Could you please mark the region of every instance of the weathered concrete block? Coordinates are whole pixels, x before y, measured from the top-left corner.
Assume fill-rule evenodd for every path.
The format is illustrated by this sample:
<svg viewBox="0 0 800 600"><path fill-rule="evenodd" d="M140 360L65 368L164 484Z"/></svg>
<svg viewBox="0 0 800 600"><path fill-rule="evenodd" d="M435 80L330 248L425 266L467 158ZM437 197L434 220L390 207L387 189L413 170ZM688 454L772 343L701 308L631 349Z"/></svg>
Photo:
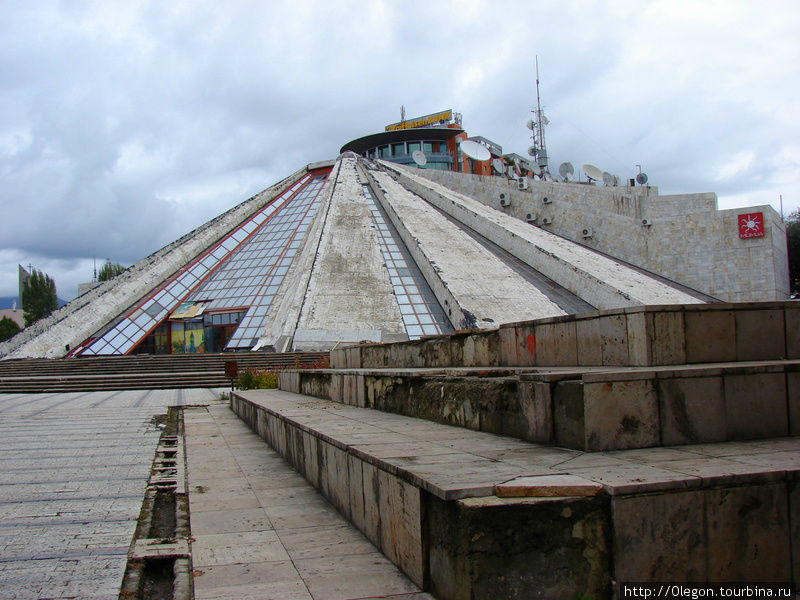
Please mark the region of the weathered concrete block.
<svg viewBox="0 0 800 600"><path fill-rule="evenodd" d="M661 444L668 445L703 443L723 441L727 440L726 410L722 377L686 377L682 378L659 379L657 383L661 432Z"/></svg>
<svg viewBox="0 0 800 600"><path fill-rule="evenodd" d="M318 450L318 439L310 433L303 431L303 446L304 458L303 463L304 467L301 473L315 488L319 488L320 484Z"/></svg>
<svg viewBox="0 0 800 600"><path fill-rule="evenodd" d="M689 308L684 311L686 363L727 362L736 360L736 338L735 315L733 311L721 310L693 310Z"/></svg>
<svg viewBox="0 0 800 600"><path fill-rule="evenodd" d="M348 478L349 484L348 492L349 498L349 508L350 520L357 529L362 532L366 531L363 479L362 468L363 461L348 452L347 459Z"/></svg>
<svg viewBox="0 0 800 600"><path fill-rule="evenodd" d="M683 491L685 492L613 497L612 504L615 555L614 568L615 581L622 582L674 581L699 582L707 580L706 568L709 550L704 537L705 507L705 496L703 491Z"/></svg>
<svg viewBox="0 0 800 600"><path fill-rule="evenodd" d="M282 390L295 393L299 393L300 389L300 374L295 371L289 371L285 370L278 372L278 388Z"/></svg>
<svg viewBox="0 0 800 600"><path fill-rule="evenodd" d="M586 445L583 388L583 383L579 381L564 381L556 384L552 389L552 414L555 445L568 448L583 449Z"/></svg>
<svg viewBox="0 0 800 600"><path fill-rule="evenodd" d="M752 439L787 436L789 431L787 408L787 398L786 379L784 373L750 373L724 376L724 385L728 440Z"/></svg>
<svg viewBox="0 0 800 600"><path fill-rule="evenodd" d="M390 560L401 568L406 575L420 587L424 587L424 568L421 524L422 518L420 492L419 488L410 485L381 469L378 473L378 484L380 488L380 519L381 549Z"/></svg>
<svg viewBox="0 0 800 600"><path fill-rule="evenodd" d="M496 366L504 364L501 359L501 355L500 330L492 330L484 332L477 332L466 335L463 341L462 358L463 362L463 366Z"/></svg>
<svg viewBox="0 0 800 600"><path fill-rule="evenodd" d="M653 365L667 365L682 364L687 363L684 312L679 311L652 312L653 326L652 345L651 350Z"/></svg>
<svg viewBox="0 0 800 600"><path fill-rule="evenodd" d="M800 358L800 306L794 307L800 303L794 303L795 306L787 306L784 313L785 325L786 358L791 359L796 358Z"/></svg>
<svg viewBox="0 0 800 600"><path fill-rule="evenodd" d="M641 311L641 312L626 313L628 348L628 364L631 366L649 366L653 364L652 350L653 340L653 317L652 313Z"/></svg>
<svg viewBox="0 0 800 600"><path fill-rule="evenodd" d="M764 310L752 310L740 309L735 312L736 332L736 359L740 361L763 360L776 360L786 357L786 339L784 310L780 309Z"/></svg>
<svg viewBox="0 0 800 600"><path fill-rule="evenodd" d="M629 364L627 325L626 315L622 314L607 315L589 319L580 319L575 322L576 331L578 364L587 366L594 365L612 366L625 365Z"/></svg>
<svg viewBox="0 0 800 600"><path fill-rule="evenodd" d="M326 471L324 480L320 488L323 494L339 512L347 518L351 520L350 506L349 483L347 452L328 443L324 444L326 458L325 463Z"/></svg>
<svg viewBox="0 0 800 600"><path fill-rule="evenodd" d="M362 461L362 468L364 519L364 528L361 530L364 534L375 546L380 548L382 543L381 530L380 501L379 469L368 463Z"/></svg>
<svg viewBox="0 0 800 600"><path fill-rule="evenodd" d="M588 383L584 383L585 449L591 451L615 450L630 448L640 448L660 445L660 430L658 402L652 379L641 380Z"/></svg>
<svg viewBox="0 0 800 600"><path fill-rule="evenodd" d="M787 370L787 398L788 408L789 430L789 435L800 435L800 371Z"/></svg>
<svg viewBox="0 0 800 600"><path fill-rule="evenodd" d="M781 483L718 489L705 490L708 556L708 581L790 581L792 576L789 525L786 483Z"/></svg>
<svg viewBox="0 0 800 600"><path fill-rule="evenodd" d="M545 382L537 382L523 381L518 384L519 412L521 427L520 438L533 442L545 444L553 444L553 410L550 384Z"/></svg>
<svg viewBox="0 0 800 600"><path fill-rule="evenodd" d="M594 598L605 598L610 596L610 573L611 541L609 501L606 496L568 500L476 498L452 502L445 502L425 494L427 537L429 541L428 568L432 593L437 597L457 600L477 598L501 598L511 600L535 598L572 598L577 591Z"/></svg>
<svg viewBox="0 0 800 600"><path fill-rule="evenodd" d="M542 366L570 366L578 364L576 323L572 321L541 324L535 326L536 350L536 364Z"/></svg>
<svg viewBox="0 0 800 600"><path fill-rule="evenodd" d="M517 366L521 364L518 354L518 346L516 337L517 331L515 327L511 326L504 326L499 329L500 351L500 359L502 364L510 366Z"/></svg>
<svg viewBox="0 0 800 600"><path fill-rule="evenodd" d="M574 475L566 474L551 475L521 476L495 486L495 496L506 498L543 497L576 497L595 496L603 493L603 485Z"/></svg>
<svg viewBox="0 0 800 600"><path fill-rule="evenodd" d="M787 481L789 512L790 529L789 533L790 539L792 562L792 579L796 587L800 579L800 479L796 474L789 477Z"/></svg>

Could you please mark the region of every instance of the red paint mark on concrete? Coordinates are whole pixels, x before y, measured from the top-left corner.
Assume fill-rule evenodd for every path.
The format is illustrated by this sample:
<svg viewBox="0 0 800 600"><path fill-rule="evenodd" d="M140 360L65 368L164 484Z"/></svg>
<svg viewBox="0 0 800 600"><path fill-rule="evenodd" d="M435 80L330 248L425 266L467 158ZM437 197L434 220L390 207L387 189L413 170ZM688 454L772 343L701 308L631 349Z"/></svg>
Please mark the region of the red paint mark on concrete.
<svg viewBox="0 0 800 600"><path fill-rule="evenodd" d="M535 347L536 343L534 334L528 334L526 340L526 348L529 354L532 361L532 363L535 358Z"/></svg>

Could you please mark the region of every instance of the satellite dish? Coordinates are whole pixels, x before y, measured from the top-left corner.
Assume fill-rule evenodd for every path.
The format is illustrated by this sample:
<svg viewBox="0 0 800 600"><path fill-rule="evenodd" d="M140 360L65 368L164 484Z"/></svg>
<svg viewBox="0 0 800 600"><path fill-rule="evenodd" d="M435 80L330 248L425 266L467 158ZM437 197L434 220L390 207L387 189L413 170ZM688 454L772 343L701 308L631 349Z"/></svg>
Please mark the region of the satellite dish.
<svg viewBox="0 0 800 600"><path fill-rule="evenodd" d="M498 158L494 158L492 162L493 167L498 173L503 174L505 169L505 166L502 160Z"/></svg>
<svg viewBox="0 0 800 600"><path fill-rule="evenodd" d="M613 180L613 185L615 186L619 186L620 184L620 179L619 175L614 174L613 176L612 174Z"/></svg>
<svg viewBox="0 0 800 600"><path fill-rule="evenodd" d="M529 130L533 130L534 128L534 121L531 119L530 119L526 122L526 126Z"/></svg>
<svg viewBox="0 0 800 600"><path fill-rule="evenodd" d="M573 165L569 162L563 162L559 167L558 171L560 176L566 180L568 180L572 177L574 173L574 169Z"/></svg>
<svg viewBox="0 0 800 600"><path fill-rule="evenodd" d="M613 175L607 172L603 172L602 174L602 178L604 185L611 187L614 183L614 179Z"/></svg>
<svg viewBox="0 0 800 600"><path fill-rule="evenodd" d="M461 149L464 154L470 158L477 161L486 161L490 159L491 155L488 149L476 142L469 140L463 140L460 144Z"/></svg>
<svg viewBox="0 0 800 600"><path fill-rule="evenodd" d="M418 166L422 167L427 163L427 159L423 151L419 150L414 150L412 153L412 159Z"/></svg>
<svg viewBox="0 0 800 600"><path fill-rule="evenodd" d="M528 148L527 153L528 151L529 156L535 157L537 155L538 149L537 147L532 145Z"/></svg>
<svg viewBox="0 0 800 600"><path fill-rule="evenodd" d="M588 178L593 181L598 181L603 179L603 173L598 168L590 164L584 164L582 167L583 171Z"/></svg>
<svg viewBox="0 0 800 600"><path fill-rule="evenodd" d="M636 176L636 180L640 185L644 185L646 184L648 180L648 176L644 173L640 173Z"/></svg>
<svg viewBox="0 0 800 600"><path fill-rule="evenodd" d="M543 125L549 125L550 121L549 120L546 116L542 115L541 120Z"/></svg>

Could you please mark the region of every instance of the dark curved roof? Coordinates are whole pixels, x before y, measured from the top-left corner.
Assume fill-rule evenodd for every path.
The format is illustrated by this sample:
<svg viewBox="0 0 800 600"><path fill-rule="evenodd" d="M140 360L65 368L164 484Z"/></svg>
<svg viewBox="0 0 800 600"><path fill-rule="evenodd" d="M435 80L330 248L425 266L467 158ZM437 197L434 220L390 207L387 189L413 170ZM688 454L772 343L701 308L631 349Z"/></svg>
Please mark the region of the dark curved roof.
<svg viewBox="0 0 800 600"><path fill-rule="evenodd" d="M369 135L353 140L347 143L340 149L340 153L347 151L352 151L360 155L367 150L381 145L406 141L421 140L444 141L464 132L462 129L439 127L424 127L411 129L387 131Z"/></svg>

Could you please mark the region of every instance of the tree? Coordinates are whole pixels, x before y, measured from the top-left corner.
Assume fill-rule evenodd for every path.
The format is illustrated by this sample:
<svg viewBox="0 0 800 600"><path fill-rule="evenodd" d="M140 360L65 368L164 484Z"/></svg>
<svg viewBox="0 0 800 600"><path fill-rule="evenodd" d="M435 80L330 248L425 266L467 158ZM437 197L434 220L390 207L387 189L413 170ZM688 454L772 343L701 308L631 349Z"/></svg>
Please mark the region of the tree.
<svg viewBox="0 0 800 600"><path fill-rule="evenodd" d="M790 276L790 286L793 293L800 293L800 208L788 216L785 223L786 229L788 257Z"/></svg>
<svg viewBox="0 0 800 600"><path fill-rule="evenodd" d="M98 275L98 281L103 282L108 280L112 278L126 270L124 266L118 263L111 263L110 259L107 259L105 264L100 268Z"/></svg>
<svg viewBox="0 0 800 600"><path fill-rule="evenodd" d="M24 313L25 325L29 326L34 322L48 315L57 308L57 296L55 283L50 276L36 269L34 269L23 287L22 300Z"/></svg>
<svg viewBox="0 0 800 600"><path fill-rule="evenodd" d="M21 330L18 324L13 320L9 318L4 316L0 321L0 342L4 341L8 339L17 333Z"/></svg>

